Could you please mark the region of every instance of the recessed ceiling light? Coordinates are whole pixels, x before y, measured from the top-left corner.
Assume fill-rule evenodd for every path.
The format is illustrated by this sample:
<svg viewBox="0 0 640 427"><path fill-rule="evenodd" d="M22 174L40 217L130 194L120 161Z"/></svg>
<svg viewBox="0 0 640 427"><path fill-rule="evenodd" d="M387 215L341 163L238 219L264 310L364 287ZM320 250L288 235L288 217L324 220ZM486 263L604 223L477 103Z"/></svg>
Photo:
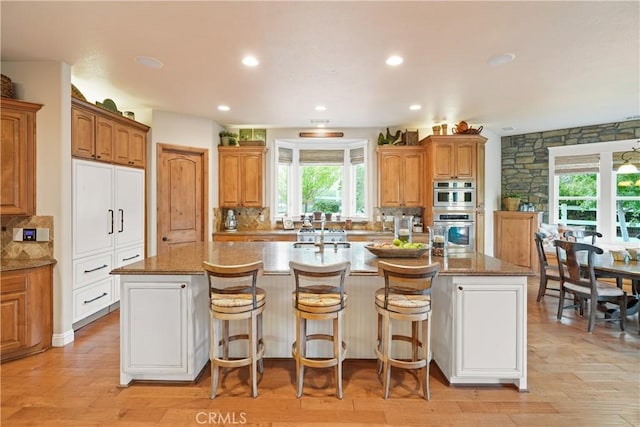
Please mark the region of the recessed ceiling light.
<svg viewBox="0 0 640 427"><path fill-rule="evenodd" d="M326 111L326 106L322 105L317 105L315 108L316 111Z"/></svg>
<svg viewBox="0 0 640 427"><path fill-rule="evenodd" d="M230 109L230 107L226 105L220 105L216 108L218 108L218 110L223 111L229 111Z"/></svg>
<svg viewBox="0 0 640 427"><path fill-rule="evenodd" d="M413 111L421 110L422 106L418 104L412 104L414 105L410 105L409 109Z"/></svg>
<svg viewBox="0 0 640 427"><path fill-rule="evenodd" d="M501 54L493 56L488 59L487 64L493 66L497 66L501 65L506 64L513 61L515 58L515 54L511 53L503 53L505 54Z"/></svg>
<svg viewBox="0 0 640 427"><path fill-rule="evenodd" d="M247 55L249 56L245 56L242 60L242 63L246 66L250 67L254 67L260 64L257 58L251 55Z"/></svg>
<svg viewBox="0 0 640 427"><path fill-rule="evenodd" d="M511 131L515 130L515 128L510 126L509 126L502 127L502 130L505 131Z"/></svg>
<svg viewBox="0 0 640 427"><path fill-rule="evenodd" d="M392 66L397 66L403 63L403 58L397 55L393 55L389 57L388 57L386 61L386 64Z"/></svg>
<svg viewBox="0 0 640 427"><path fill-rule="evenodd" d="M137 56L136 55L135 60L138 64L140 64L149 68L157 69L162 68L164 64L159 60L153 57L145 56Z"/></svg>

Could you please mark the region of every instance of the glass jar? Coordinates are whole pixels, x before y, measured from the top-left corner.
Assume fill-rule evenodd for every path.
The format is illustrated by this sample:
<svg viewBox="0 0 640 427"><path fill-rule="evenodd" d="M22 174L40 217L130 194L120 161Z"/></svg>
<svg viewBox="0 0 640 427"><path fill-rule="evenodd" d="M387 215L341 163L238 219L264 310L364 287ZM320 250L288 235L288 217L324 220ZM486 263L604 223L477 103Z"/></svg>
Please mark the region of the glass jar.
<svg viewBox="0 0 640 427"><path fill-rule="evenodd" d="M413 216L407 216L403 215L394 217L394 238L399 240L404 243L407 242L412 242Z"/></svg>
<svg viewBox="0 0 640 427"><path fill-rule="evenodd" d="M433 256L443 257L447 255L448 233L449 226L441 225L428 226L431 252Z"/></svg>

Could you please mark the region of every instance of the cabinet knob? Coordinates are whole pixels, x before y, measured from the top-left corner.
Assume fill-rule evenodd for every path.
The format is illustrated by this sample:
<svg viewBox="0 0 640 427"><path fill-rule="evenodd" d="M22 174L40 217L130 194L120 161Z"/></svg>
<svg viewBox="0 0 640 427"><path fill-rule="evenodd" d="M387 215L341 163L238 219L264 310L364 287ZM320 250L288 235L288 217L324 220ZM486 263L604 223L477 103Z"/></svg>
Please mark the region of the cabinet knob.
<svg viewBox="0 0 640 427"><path fill-rule="evenodd" d="M463 291L463 287L462 286L458 286L458 290Z"/></svg>
<svg viewBox="0 0 640 427"><path fill-rule="evenodd" d="M169 239L165 236L163 236L162 239L162 241L169 241Z"/></svg>

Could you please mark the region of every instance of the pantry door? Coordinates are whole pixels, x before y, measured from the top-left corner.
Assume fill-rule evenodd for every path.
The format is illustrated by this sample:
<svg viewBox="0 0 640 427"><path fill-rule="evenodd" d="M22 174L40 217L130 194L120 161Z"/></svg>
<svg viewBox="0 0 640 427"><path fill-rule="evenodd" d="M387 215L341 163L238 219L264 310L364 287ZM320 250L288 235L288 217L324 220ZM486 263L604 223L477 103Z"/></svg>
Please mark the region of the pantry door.
<svg viewBox="0 0 640 427"><path fill-rule="evenodd" d="M199 148L162 144L158 144L157 198L158 210L157 233L157 245L158 253L166 253L173 246L205 240L207 224L208 164L208 150Z"/></svg>

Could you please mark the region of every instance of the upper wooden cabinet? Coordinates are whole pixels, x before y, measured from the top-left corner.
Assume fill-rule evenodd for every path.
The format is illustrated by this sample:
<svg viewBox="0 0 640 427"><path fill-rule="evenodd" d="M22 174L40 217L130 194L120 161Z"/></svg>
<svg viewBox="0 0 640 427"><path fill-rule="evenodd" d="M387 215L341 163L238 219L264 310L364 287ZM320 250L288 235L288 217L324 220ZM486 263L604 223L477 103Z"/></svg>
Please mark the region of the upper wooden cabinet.
<svg viewBox="0 0 640 427"><path fill-rule="evenodd" d="M429 147L432 171L434 179L471 179L475 178L476 170L475 160L476 146L475 142L469 141L436 140Z"/></svg>
<svg viewBox="0 0 640 427"><path fill-rule="evenodd" d="M382 146L377 148L378 162L379 205L385 207L412 207L423 206L424 200L425 170L425 151L423 146Z"/></svg>
<svg viewBox="0 0 640 427"><path fill-rule="evenodd" d="M72 97L72 155L76 157L143 168L146 164L146 136L150 127Z"/></svg>
<svg viewBox="0 0 640 427"><path fill-rule="evenodd" d="M219 207L263 207L263 180L265 147L233 147L218 147L219 161Z"/></svg>
<svg viewBox="0 0 640 427"><path fill-rule="evenodd" d="M1 173L1 197L0 215L35 215L36 211L36 113L43 105L4 98L0 98L1 124L1 146L0 151Z"/></svg>

